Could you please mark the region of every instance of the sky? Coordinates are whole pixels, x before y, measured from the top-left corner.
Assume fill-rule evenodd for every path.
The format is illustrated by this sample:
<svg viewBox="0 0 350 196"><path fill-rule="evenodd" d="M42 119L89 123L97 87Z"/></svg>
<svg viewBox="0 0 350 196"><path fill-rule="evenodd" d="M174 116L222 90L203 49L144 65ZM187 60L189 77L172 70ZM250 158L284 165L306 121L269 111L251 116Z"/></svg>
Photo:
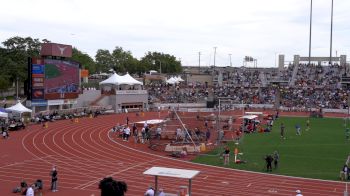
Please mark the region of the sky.
<svg viewBox="0 0 350 196"><path fill-rule="evenodd" d="M237 67L242 66L244 56L251 56L256 59L258 67L276 67L276 60L279 54L285 54L286 61L291 61L294 55L308 56L309 40L310 0L186 0L52 0L0 0L1 9L0 14L0 41L16 36L46 39L56 43L71 45L94 58L97 49L107 49L111 51L117 46L129 51L138 59L142 57L149 51L155 51L173 55L186 66L199 66L199 53L200 51L201 66L209 66L214 64L214 48L216 47L215 66L230 66L230 55L232 65ZM330 56L330 40L331 0L313 0L312 56ZM333 33L333 56L342 54L350 56L350 23L349 0L335 0L334 4Z"/></svg>

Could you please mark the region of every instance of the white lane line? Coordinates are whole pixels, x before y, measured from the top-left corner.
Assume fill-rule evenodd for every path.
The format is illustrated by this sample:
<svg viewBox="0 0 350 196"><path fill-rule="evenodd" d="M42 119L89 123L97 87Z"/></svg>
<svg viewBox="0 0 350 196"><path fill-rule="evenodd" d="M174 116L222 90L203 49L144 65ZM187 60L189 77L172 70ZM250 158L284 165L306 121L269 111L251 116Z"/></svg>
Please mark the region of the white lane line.
<svg viewBox="0 0 350 196"><path fill-rule="evenodd" d="M129 167L124 169L107 175L108 176L113 176L117 174L122 173L131 169L147 164L154 162L159 161L159 159L155 159L155 160L145 162ZM97 178L97 179L91 181L76 187L74 188L79 188L83 189L101 180L101 178Z"/></svg>

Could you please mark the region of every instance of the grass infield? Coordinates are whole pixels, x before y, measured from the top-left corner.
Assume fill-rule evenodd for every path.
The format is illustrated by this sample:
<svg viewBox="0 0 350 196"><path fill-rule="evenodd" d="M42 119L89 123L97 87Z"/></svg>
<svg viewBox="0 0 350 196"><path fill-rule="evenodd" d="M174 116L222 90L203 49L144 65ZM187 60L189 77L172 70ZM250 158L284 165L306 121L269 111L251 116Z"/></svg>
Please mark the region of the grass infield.
<svg viewBox="0 0 350 196"><path fill-rule="evenodd" d="M243 153L239 158L248 162L244 164L233 164L234 154L235 142L230 142L226 144L230 147L230 165L225 167L229 167L237 169L261 172L266 172L266 164L264 158L267 154L272 154L276 149L279 153L280 157L278 168L269 173L311 178L330 180L339 180L339 173L345 163L347 158L350 153L350 141L345 140L345 127L350 126L350 122L346 123L344 119L326 118L320 119L310 118L310 130L306 132L306 124L307 118L297 117L282 117L274 122L273 130L269 133L261 133L245 134L238 145L239 151ZM222 158L219 154L223 152L223 147L218 147L208 154L199 156L193 161L195 162L224 167ZM285 125L285 130L286 139L281 139L280 134L280 125L282 121ZM296 124L301 125L301 136L296 135Z"/></svg>
<svg viewBox="0 0 350 196"><path fill-rule="evenodd" d="M46 79L50 79L60 76L61 74L59 70L56 65L50 64L46 64L45 67L45 73Z"/></svg>

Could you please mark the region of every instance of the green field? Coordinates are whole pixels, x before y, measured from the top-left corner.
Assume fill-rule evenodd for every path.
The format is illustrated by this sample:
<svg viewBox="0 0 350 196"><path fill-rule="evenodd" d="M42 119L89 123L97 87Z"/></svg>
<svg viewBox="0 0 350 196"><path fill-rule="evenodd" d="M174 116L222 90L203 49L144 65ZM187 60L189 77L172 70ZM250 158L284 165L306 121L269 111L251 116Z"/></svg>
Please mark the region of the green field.
<svg viewBox="0 0 350 196"><path fill-rule="evenodd" d="M60 76L61 74L59 70L56 66L57 65L50 64L46 64L45 67L45 73L46 79L50 79Z"/></svg>
<svg viewBox="0 0 350 196"><path fill-rule="evenodd" d="M306 124L306 118L292 117L284 117L275 121L273 129L271 133L256 133L244 135L239 145L240 152L244 152L240 159L248 161L246 164L233 164L234 141L227 144L230 148L231 154L231 162L229 167L237 169L261 172L266 172L266 166L264 158L266 154L272 154L276 149L280 155L279 167L270 173L311 178L334 180L339 180L339 172L346 161L348 154L350 154L350 141L345 140L345 124L343 119L326 118L320 119L310 118L311 130L305 132ZM223 166L223 161L218 154L223 151L223 147L219 147L207 155L198 156L194 161L195 162L219 166ZM284 122L286 129L286 140L280 138L280 122ZM295 126L298 123L302 128L302 135L297 137L296 133Z"/></svg>

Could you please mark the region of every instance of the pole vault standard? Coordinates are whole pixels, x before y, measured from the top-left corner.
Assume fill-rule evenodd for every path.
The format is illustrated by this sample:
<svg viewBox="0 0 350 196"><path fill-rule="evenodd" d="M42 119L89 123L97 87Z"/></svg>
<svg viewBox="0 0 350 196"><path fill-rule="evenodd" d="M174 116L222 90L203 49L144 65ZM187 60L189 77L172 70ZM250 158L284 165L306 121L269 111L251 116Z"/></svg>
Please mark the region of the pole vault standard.
<svg viewBox="0 0 350 196"><path fill-rule="evenodd" d="M177 113L175 109L173 109L174 112L177 118L181 124L184 130L185 130L185 134L189 137L194 146L194 149L196 149L196 145L188 131L181 119ZM185 141L185 138L184 139Z"/></svg>

